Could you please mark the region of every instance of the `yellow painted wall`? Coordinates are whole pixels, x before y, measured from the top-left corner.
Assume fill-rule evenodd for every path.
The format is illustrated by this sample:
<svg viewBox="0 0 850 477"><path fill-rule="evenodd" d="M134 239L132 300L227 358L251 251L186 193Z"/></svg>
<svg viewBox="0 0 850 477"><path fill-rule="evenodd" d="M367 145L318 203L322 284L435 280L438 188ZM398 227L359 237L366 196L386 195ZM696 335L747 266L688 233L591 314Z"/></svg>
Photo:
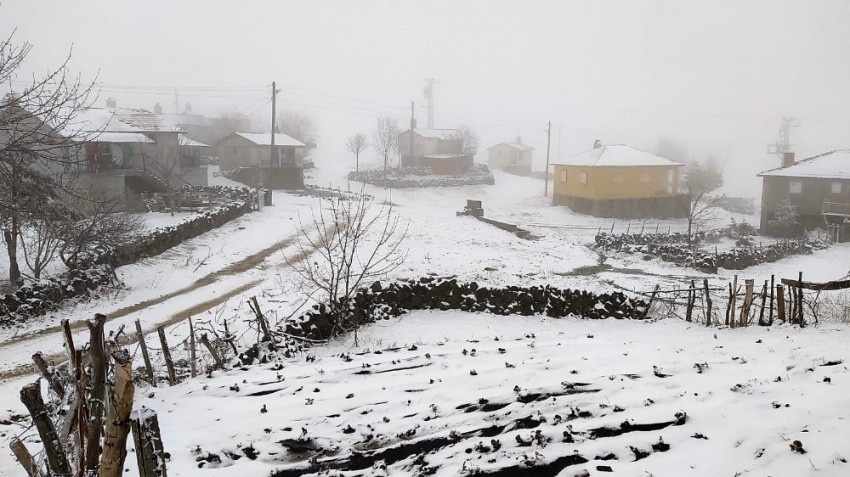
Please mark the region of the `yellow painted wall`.
<svg viewBox="0 0 850 477"><path fill-rule="evenodd" d="M630 166L624 167L576 166L554 165L554 191L556 195L579 197L599 200L608 199L631 199L661 197L665 197L678 194L679 184L679 166ZM672 193L668 193L668 170L673 170ZM582 171L587 173L587 184L581 184L580 179ZM649 174L649 182L640 182L641 174ZM622 182L614 182L614 178L618 173L622 178ZM567 182L562 181L564 170L567 174Z"/></svg>

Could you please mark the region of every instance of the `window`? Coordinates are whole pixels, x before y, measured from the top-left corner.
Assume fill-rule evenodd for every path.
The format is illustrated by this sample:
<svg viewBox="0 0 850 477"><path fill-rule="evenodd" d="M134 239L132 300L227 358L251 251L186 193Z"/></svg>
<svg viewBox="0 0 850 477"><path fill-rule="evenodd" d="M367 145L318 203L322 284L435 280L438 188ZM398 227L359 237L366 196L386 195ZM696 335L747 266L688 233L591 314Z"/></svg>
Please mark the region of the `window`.
<svg viewBox="0 0 850 477"><path fill-rule="evenodd" d="M647 173L641 173L640 175L640 179L639 179L641 183L649 183L650 181L650 175Z"/></svg>
<svg viewBox="0 0 850 477"><path fill-rule="evenodd" d="M621 173L615 173L612 178L614 183L622 183L623 181L623 177Z"/></svg>
<svg viewBox="0 0 850 477"><path fill-rule="evenodd" d="M560 176L560 182L565 183L567 182L567 172L566 170L562 170Z"/></svg>
<svg viewBox="0 0 850 477"><path fill-rule="evenodd" d="M802 182L800 181L793 181L789 182L789 193L794 194L801 194L802 192Z"/></svg>
<svg viewBox="0 0 850 477"><path fill-rule="evenodd" d="M587 185L588 181L587 176L587 172L581 172L580 175L580 183L584 185Z"/></svg>
<svg viewBox="0 0 850 477"><path fill-rule="evenodd" d="M672 185L674 181L675 172L673 169L669 169L668 172L667 181L668 185Z"/></svg>
<svg viewBox="0 0 850 477"><path fill-rule="evenodd" d="M834 194L841 194L842 190L842 183L840 182L832 182L831 185L831 192Z"/></svg>

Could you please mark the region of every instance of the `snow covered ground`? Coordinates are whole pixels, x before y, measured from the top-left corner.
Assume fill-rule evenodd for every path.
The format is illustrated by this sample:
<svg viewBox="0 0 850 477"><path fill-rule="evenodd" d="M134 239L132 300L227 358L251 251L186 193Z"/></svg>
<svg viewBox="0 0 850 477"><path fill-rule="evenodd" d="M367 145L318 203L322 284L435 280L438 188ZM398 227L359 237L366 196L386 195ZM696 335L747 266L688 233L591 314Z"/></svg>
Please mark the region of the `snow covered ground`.
<svg viewBox="0 0 850 477"><path fill-rule="evenodd" d="M281 361L279 370L269 365L216 373L167 389L138 391L140 403L160 411L167 450L172 454L169 475L268 475L271 470L304 466L305 456L290 456L277 441L299 438L302 428L325 449L340 449L320 459L346 459L350 448L379 450L398 443L400 433L411 441L446 438L452 430L463 433L495 425L509 425L500 435L501 449L493 452L490 439L468 435L424 459L439 468L437 475L456 475L466 460L483 470L519 465L522 453L544 465L575 452L591 462L570 466L564 476L584 468L596 476L596 465L609 465L620 475L796 475L845 475L841 443L850 432L840 409L847 409L846 365L818 366L828 361L849 359L845 325L826 324L802 330L786 327L734 330L704 329L673 320L649 323L508 317L456 313L418 312L365 329L359 349L347 341L312 349L316 362L305 362L304 356ZM495 172L496 186L387 191L367 185L364 189L378 201L389 200L408 227L408 261L393 274L401 279L433 274L493 285L540 284L596 290L651 290L655 284L674 285L705 277L722 285L734 272L711 276L655 260L619 255L604 258L590 247L597 229L610 230L612 221L577 215L544 197L542 181ZM248 311L244 299L255 295L270 316L284 317L303 301L304 293L282 254L292 252L299 218L306 219L321 203L319 198L275 192L273 206L245 216L152 259L117 270L128 290L51 315L26 330L0 332L0 373L20 369L35 351L61 352L61 336L44 332L65 317L77 322L99 311L113 317L107 331L140 319L147 330L163 321L180 322L190 314L201 322L224 316L244 332ZM738 272L744 278L794 277L802 270L807 281L844 277L850 262L850 243ZM529 241L457 213L468 199L482 200L486 216L520 225L540 237ZM314 154L318 168L308 171L308 183L358 191L361 185L345 181L345 171L331 168L337 159ZM589 439L592 428L671 421L679 410L689 414L686 423L650 432L629 432L616 437ZM29 377L0 382L0 421L23 410L16 392ZM614 223L615 230L684 230L682 220ZM672 448L635 462L629 446L649 451L661 436ZM455 409L481 399L508 406L490 412ZM8 453L0 453L0 475L23 475ZM552 442L520 448L516 435L526 441L538 429ZM414 475L410 459L390 464L389 475ZM533 429L508 430L514 419L547 419ZM172 344L187 336L183 322L166 329ZM0 447L24 428L0 425ZM223 462L198 468L197 457L214 452ZM554 400L517 402L530 393L551 394ZM249 446L258 452L257 459L233 459ZM809 454L794 454L787 446L799 439ZM567 423L573 426L574 443L561 443ZM566 423L573 407L592 414ZM565 392L580 383L595 392L572 394ZM618 460L594 463L595 456L613 452ZM603 262L610 267L598 273L582 272ZM401 350L375 355L374 350L398 346ZM481 440L490 452L470 451ZM137 475L130 453L127 475ZM347 475L373 475L367 468ZM669 376L657 378L653 365ZM700 374L694 363L709 364ZM212 182L224 185L228 180L217 176ZM476 357L461 353L476 348ZM690 437L699 432L709 440ZM78 344L88 340L79 332Z"/></svg>

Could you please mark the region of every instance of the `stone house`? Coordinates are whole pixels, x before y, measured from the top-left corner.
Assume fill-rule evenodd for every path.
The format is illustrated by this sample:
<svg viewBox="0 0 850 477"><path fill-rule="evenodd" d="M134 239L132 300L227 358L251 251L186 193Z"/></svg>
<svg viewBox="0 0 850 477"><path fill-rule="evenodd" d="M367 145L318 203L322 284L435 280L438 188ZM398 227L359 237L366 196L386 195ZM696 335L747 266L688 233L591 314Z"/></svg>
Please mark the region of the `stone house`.
<svg viewBox="0 0 850 477"><path fill-rule="evenodd" d="M795 153L784 153L781 167L757 174L763 179L760 228L762 233L770 235L779 233L778 228L770 224L785 201L787 201L797 210L799 227L808 229L823 228L832 224L839 233L839 240L846 240L850 215L850 150L835 150L796 162Z"/></svg>
<svg viewBox="0 0 850 477"><path fill-rule="evenodd" d="M467 172L473 163L473 155L463 152L463 140L452 136L458 132L454 129L429 129L416 128L404 131L399 135L399 149L402 167L430 167L435 174L446 175L461 175Z"/></svg>
<svg viewBox="0 0 850 477"><path fill-rule="evenodd" d="M219 163L221 171L236 171L237 175L232 177L254 187L259 186L275 189L292 189L303 188L304 155L307 145L281 132L274 135L274 148L271 143L271 133L233 133L220 140L216 145L219 155Z"/></svg>
<svg viewBox="0 0 850 477"><path fill-rule="evenodd" d="M533 147L523 144L521 138L517 137L515 142L505 142L492 146L487 149L488 153L488 166L500 169L513 173L521 175L527 175L531 174L532 164Z"/></svg>

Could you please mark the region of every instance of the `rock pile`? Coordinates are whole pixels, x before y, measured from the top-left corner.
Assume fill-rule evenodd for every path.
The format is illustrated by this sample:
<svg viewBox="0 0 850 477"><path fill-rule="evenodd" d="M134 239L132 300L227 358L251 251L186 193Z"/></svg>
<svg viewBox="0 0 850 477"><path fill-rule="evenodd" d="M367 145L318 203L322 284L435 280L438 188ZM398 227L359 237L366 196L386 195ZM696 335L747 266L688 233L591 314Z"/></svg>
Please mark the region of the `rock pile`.
<svg viewBox="0 0 850 477"><path fill-rule="evenodd" d="M435 175L430 168L405 168L400 171L393 169L388 171L386 182L384 178L384 171L381 169L356 172L350 172L348 178L353 181L362 182L383 187L397 188L448 187L474 185L495 185L495 179L486 164L474 164L465 175L456 176L444 175Z"/></svg>
<svg viewBox="0 0 850 477"><path fill-rule="evenodd" d="M437 279L430 276L418 279L387 283L375 282L368 288L361 289L353 296L348 304L337 303L336 309L348 309L350 313L334 313L327 304L317 304L303 315L287 324L286 333L312 339L327 339L337 330L401 315L411 310L458 310L470 312L486 312L499 315L529 315L541 314L555 318L574 316L593 319L615 318L620 319L644 319L647 305L643 300L630 298L619 292L597 294L581 290L562 289L545 286L493 288L483 287L474 282L462 283L454 279ZM349 316L343 324L339 324L338 314L345 314Z"/></svg>

